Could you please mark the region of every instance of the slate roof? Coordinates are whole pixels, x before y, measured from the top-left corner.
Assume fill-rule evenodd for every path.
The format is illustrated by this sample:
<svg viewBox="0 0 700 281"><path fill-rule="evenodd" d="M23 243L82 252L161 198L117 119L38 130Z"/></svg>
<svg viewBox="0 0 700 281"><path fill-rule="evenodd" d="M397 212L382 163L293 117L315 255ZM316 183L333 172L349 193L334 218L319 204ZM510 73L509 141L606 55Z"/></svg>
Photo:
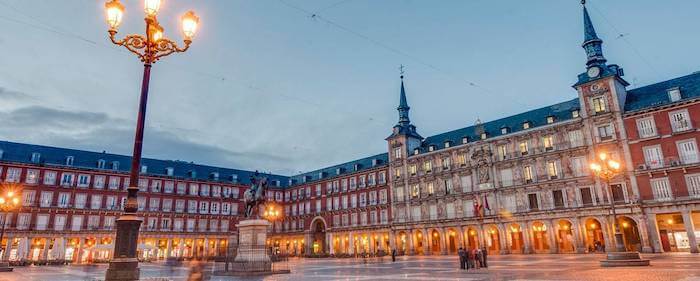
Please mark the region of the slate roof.
<svg viewBox="0 0 700 281"><path fill-rule="evenodd" d="M342 175L355 172L355 165L359 164L357 172L358 171L384 166L388 163L388 153L383 153L353 161L348 162L325 168L301 174L291 177L291 180L296 184L300 184L304 183L304 177L306 177L306 183L321 180L320 173L324 173L324 179L336 176L339 168L340 170L340 175Z"/></svg>
<svg viewBox="0 0 700 281"><path fill-rule="evenodd" d="M510 132L507 134L523 131L523 122L530 122L530 128L535 128L540 126L547 125L547 116L553 116L555 123L573 119L572 111L580 109L579 99L577 98L571 100L556 104L532 110L511 116L483 123L481 125L488 138L502 135L500 130L506 126ZM470 142L476 140L480 139L480 135L476 132L477 125L471 126L428 137L423 142L423 149L427 148L431 145L435 145L435 149L443 149L445 141L450 141L452 146L462 144L462 138L467 137Z"/></svg>
<svg viewBox="0 0 700 281"><path fill-rule="evenodd" d="M37 164L49 166L65 166L67 157L72 155L74 159L72 167L108 171L114 171L112 164L115 161L119 163L116 171L128 173L131 165L131 156L95 152L46 146L0 141L1 161ZM182 161L162 160L142 158L142 165L148 166L146 175L159 176L167 176L165 168L173 168L173 175L177 178L213 181L211 174L215 172L219 173L219 182L231 182L231 175L237 175L237 182L243 184L250 184L250 176L255 172L249 171L209 166ZM289 177L270 174L268 179L280 181L282 188L287 185ZM33 153L40 153L39 163L31 162ZM106 163L104 169L98 169L97 162L104 159ZM189 172L195 171L194 178Z"/></svg>
<svg viewBox="0 0 700 281"><path fill-rule="evenodd" d="M679 102L700 97L700 72L695 72L695 73L642 87L627 91L627 96L624 110L627 112L632 112L665 105L672 103L668 94L668 90L676 87L680 87L681 99Z"/></svg>

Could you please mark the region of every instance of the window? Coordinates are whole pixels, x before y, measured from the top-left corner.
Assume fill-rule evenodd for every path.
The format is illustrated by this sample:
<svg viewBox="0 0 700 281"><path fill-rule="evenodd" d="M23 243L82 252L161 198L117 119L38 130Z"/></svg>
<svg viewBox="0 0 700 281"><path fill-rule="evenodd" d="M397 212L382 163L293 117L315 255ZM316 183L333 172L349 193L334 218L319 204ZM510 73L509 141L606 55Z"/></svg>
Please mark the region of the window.
<svg viewBox="0 0 700 281"><path fill-rule="evenodd" d="M411 176L415 176L417 173L417 166L414 164L413 164L409 166L409 172Z"/></svg>
<svg viewBox="0 0 700 281"><path fill-rule="evenodd" d="M570 158L570 161L573 175L576 177L584 176L588 174L587 166L585 157L581 156L583 157L578 157Z"/></svg>
<svg viewBox="0 0 700 281"><path fill-rule="evenodd" d="M526 183L532 183L534 180L534 176L532 168L533 167L528 165L523 167L523 179L525 182Z"/></svg>
<svg viewBox="0 0 700 281"><path fill-rule="evenodd" d="M507 127L503 127L502 129L501 127L501 134L506 134L508 133L508 129Z"/></svg>
<svg viewBox="0 0 700 281"><path fill-rule="evenodd" d="M699 161L697 145L695 139L688 139L690 140L685 140L677 142L677 147L680 159L682 164L689 164L696 163Z"/></svg>
<svg viewBox="0 0 700 281"><path fill-rule="evenodd" d="M74 175L70 173L63 173L61 179L61 186L68 187L72 186L73 182Z"/></svg>
<svg viewBox="0 0 700 281"><path fill-rule="evenodd" d="M35 199L36 191L32 190L26 190L22 192L23 199L22 200L22 206L33 206L35 202Z"/></svg>
<svg viewBox="0 0 700 281"><path fill-rule="evenodd" d="M656 146L651 146L643 147L643 149L646 165L651 169L663 167L664 163L663 162L663 156L660 145L654 145Z"/></svg>
<svg viewBox="0 0 700 281"><path fill-rule="evenodd" d="M627 201L625 199L623 186L620 184L613 184L612 186L611 184L612 194L612 195L614 202L623 202Z"/></svg>
<svg viewBox="0 0 700 281"><path fill-rule="evenodd" d="M549 161L551 162L547 162L547 167L548 175L550 179L557 179L559 176L558 169L558 165L557 161Z"/></svg>
<svg viewBox="0 0 700 281"><path fill-rule="evenodd" d="M526 122L528 121L524 122L523 123L522 125L523 129L529 129L531 126L530 122Z"/></svg>
<svg viewBox="0 0 700 281"><path fill-rule="evenodd" d="M549 151L554 149L554 143L553 136L551 135L547 135L542 138L542 144L545 151Z"/></svg>
<svg viewBox="0 0 700 281"><path fill-rule="evenodd" d="M470 175L465 175L460 177L460 184L462 188L462 192L466 193L472 191L472 179Z"/></svg>
<svg viewBox="0 0 700 281"><path fill-rule="evenodd" d="M576 147L583 146L584 142L583 135L581 130L577 130L573 131L568 131L569 140L571 147Z"/></svg>
<svg viewBox="0 0 700 281"><path fill-rule="evenodd" d="M53 192L43 191L41 194L40 203L40 207L51 207L53 199Z"/></svg>
<svg viewBox="0 0 700 281"><path fill-rule="evenodd" d="M427 182L427 191L429 196L430 196L434 195L435 191L434 188L434 184L433 182L429 182L428 184Z"/></svg>
<svg viewBox="0 0 700 281"><path fill-rule="evenodd" d="M604 97L593 97L591 101L594 113L598 113L605 112L606 110L606 103Z"/></svg>
<svg viewBox="0 0 700 281"><path fill-rule="evenodd" d="M680 100L681 98L681 93L680 88L676 88L678 87L670 89L668 91L669 100L672 102L675 102Z"/></svg>
<svg viewBox="0 0 700 281"><path fill-rule="evenodd" d="M199 186L198 184L190 183L189 188L189 195L191 195L195 196L199 195Z"/></svg>
<svg viewBox="0 0 700 281"><path fill-rule="evenodd" d="M73 216L72 219L71 226L71 230L74 231L80 231L82 227L82 224L83 216Z"/></svg>
<svg viewBox="0 0 700 281"><path fill-rule="evenodd" d="M366 176L364 175L360 175L362 176L359 176L358 184L359 188L364 188L365 186L366 180Z"/></svg>
<svg viewBox="0 0 700 281"><path fill-rule="evenodd" d="M579 189L581 196L581 202L583 205L584 206L591 206L593 203L592 195L591 193L591 189L587 187L585 188L581 188Z"/></svg>
<svg viewBox="0 0 700 281"><path fill-rule="evenodd" d="M65 160L65 165L68 166L72 166L74 161L74 157L72 156L67 156Z"/></svg>
<svg viewBox="0 0 700 281"><path fill-rule="evenodd" d="M521 155L528 155L529 153L529 148L528 141L521 141L519 144L519 148Z"/></svg>
<svg viewBox="0 0 700 281"><path fill-rule="evenodd" d="M453 184L451 179L446 179L442 181L445 187L446 194L453 194L454 192Z"/></svg>
<svg viewBox="0 0 700 281"><path fill-rule="evenodd" d="M507 187L513 185L513 176L512 169L510 168L506 168L501 170L500 171L500 176L501 186Z"/></svg>
<svg viewBox="0 0 700 281"><path fill-rule="evenodd" d="M427 173L431 172L432 168L432 162L430 160L423 162L423 168L426 173Z"/></svg>
<svg viewBox="0 0 700 281"><path fill-rule="evenodd" d="M636 122L639 138L645 138L652 137L657 135L656 128L654 123L654 119L651 117L647 117L649 118L645 118L637 119Z"/></svg>
<svg viewBox="0 0 700 281"><path fill-rule="evenodd" d="M528 194L528 198L529 208L530 210L535 211L539 210L538 199L538 195L535 193L530 193L532 194Z"/></svg>
<svg viewBox="0 0 700 281"><path fill-rule="evenodd" d="M693 174L689 175L686 175L686 183L688 190L688 194L693 197L700 197L700 174Z"/></svg>
<svg viewBox="0 0 700 281"><path fill-rule="evenodd" d="M44 173L44 177L43 184L51 186L56 184L56 181L57 173L53 171L45 171Z"/></svg>
<svg viewBox="0 0 700 281"><path fill-rule="evenodd" d="M95 194L91 196L91 209L96 210L101 209L102 207L102 195L96 194Z"/></svg>
<svg viewBox="0 0 700 281"><path fill-rule="evenodd" d="M613 139L613 130L612 125L608 124L609 125L598 126L597 129L598 134L600 141L604 141Z"/></svg>
<svg viewBox="0 0 700 281"><path fill-rule="evenodd" d="M7 172L5 179L6 182L11 182L16 183L20 182L20 180L22 169L20 168L9 168L8 167Z"/></svg>
<svg viewBox="0 0 700 281"><path fill-rule="evenodd" d="M684 110L677 111L669 113L670 118L673 132L680 132L688 130L690 130L692 127L689 116L688 111L684 109Z"/></svg>
<svg viewBox="0 0 700 281"><path fill-rule="evenodd" d="M386 172L382 171L384 172L379 172L378 176L378 180L380 185L386 184Z"/></svg>
<svg viewBox="0 0 700 281"><path fill-rule="evenodd" d="M78 177L78 182L77 186L80 187L88 187L90 179L90 177L89 175L81 174Z"/></svg>
<svg viewBox="0 0 700 281"><path fill-rule="evenodd" d="M411 189L411 196L414 198L416 198L420 196L420 188L419 184L414 184Z"/></svg>
<svg viewBox="0 0 700 281"><path fill-rule="evenodd" d="M571 111L572 115L572 118L576 118L580 117L580 113L579 110L573 110Z"/></svg>
<svg viewBox="0 0 700 281"><path fill-rule="evenodd" d="M483 140L487 138L487 133L485 132L480 134L480 138Z"/></svg>
<svg viewBox="0 0 700 281"><path fill-rule="evenodd" d="M109 181L108 188L112 190L115 190L119 188L120 182L120 177L110 176Z"/></svg>
<svg viewBox="0 0 700 281"><path fill-rule="evenodd" d="M361 207L365 207L367 204L367 194L365 193L360 193L359 200L359 206Z"/></svg>
<svg viewBox="0 0 700 281"><path fill-rule="evenodd" d="M60 193L59 193L57 205L60 208L66 208L70 207L70 200L71 194L66 192L62 192Z"/></svg>
<svg viewBox="0 0 700 281"><path fill-rule="evenodd" d="M502 160L508 159L507 158L507 146L505 145L499 145L497 149L498 153L498 158Z"/></svg>
<svg viewBox="0 0 700 281"><path fill-rule="evenodd" d="M673 198L668 178L664 177L664 178L651 179L650 181L652 188L652 192L655 200L670 200Z"/></svg>
<svg viewBox="0 0 700 281"><path fill-rule="evenodd" d="M462 153L457 156L457 161L460 166L466 166L467 161L466 154Z"/></svg>
<svg viewBox="0 0 700 281"><path fill-rule="evenodd" d="M547 124L551 124L554 123L555 119L555 117L553 116L548 116L546 119Z"/></svg>
<svg viewBox="0 0 700 281"><path fill-rule="evenodd" d="M562 190L555 190L552 192L554 204L555 209L556 208L564 208L564 201L563 194Z"/></svg>
<svg viewBox="0 0 700 281"><path fill-rule="evenodd" d="M465 144L469 142L468 137L463 137L462 140L462 144Z"/></svg>
<svg viewBox="0 0 700 281"><path fill-rule="evenodd" d="M444 170L448 170L450 168L451 162L449 157L443 157L441 163L442 161L442 169Z"/></svg>
<svg viewBox="0 0 700 281"><path fill-rule="evenodd" d="M398 147L394 149L394 158L397 159L401 159L402 157L402 147Z"/></svg>

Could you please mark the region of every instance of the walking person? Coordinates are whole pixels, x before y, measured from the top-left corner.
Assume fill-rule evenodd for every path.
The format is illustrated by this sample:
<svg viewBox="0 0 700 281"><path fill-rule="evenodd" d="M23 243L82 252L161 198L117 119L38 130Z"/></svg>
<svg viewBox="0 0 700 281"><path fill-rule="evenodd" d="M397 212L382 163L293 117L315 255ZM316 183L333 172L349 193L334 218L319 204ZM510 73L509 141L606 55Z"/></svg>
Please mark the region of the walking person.
<svg viewBox="0 0 700 281"><path fill-rule="evenodd" d="M475 257L474 257L476 265L476 268L479 269L482 267L481 260L481 250L478 248L477 248L473 251L475 251Z"/></svg>
<svg viewBox="0 0 700 281"><path fill-rule="evenodd" d="M460 247L458 251L458 255L460 264L460 269L465 270L466 268L465 264L466 262L466 258L464 249Z"/></svg>
<svg viewBox="0 0 700 281"><path fill-rule="evenodd" d="M474 249L470 249L467 251L468 263L468 267L472 269L476 269L475 264L474 257L475 259L475 254Z"/></svg>
<svg viewBox="0 0 700 281"><path fill-rule="evenodd" d="M487 251L488 251L486 247L483 247L482 252L482 264L484 268L488 268L487 262L487 258L488 254Z"/></svg>
<svg viewBox="0 0 700 281"><path fill-rule="evenodd" d="M392 249L391 254L392 262L395 262L396 260L396 249L394 249L396 248Z"/></svg>

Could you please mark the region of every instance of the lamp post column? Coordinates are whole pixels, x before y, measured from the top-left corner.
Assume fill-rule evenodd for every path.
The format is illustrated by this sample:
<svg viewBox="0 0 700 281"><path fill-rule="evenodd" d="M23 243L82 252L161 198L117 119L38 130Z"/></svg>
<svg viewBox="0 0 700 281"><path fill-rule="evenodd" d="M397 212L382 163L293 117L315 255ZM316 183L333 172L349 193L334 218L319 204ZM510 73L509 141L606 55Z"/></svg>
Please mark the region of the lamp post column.
<svg viewBox="0 0 700 281"><path fill-rule="evenodd" d="M625 252L626 250L623 240L622 233L621 234L616 212L612 187L610 183L610 178L606 178L606 183L608 187L609 193L609 197L610 207L612 211L612 217L613 221L612 226L615 239L616 249L617 252Z"/></svg>

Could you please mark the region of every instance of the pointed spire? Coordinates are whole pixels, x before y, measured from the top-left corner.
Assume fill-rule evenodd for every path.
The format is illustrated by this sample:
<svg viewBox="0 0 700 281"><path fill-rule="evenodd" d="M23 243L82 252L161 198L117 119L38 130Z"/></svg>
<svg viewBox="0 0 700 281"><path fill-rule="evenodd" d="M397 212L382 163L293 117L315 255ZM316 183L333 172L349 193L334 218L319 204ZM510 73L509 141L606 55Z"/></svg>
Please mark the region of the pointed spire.
<svg viewBox="0 0 700 281"><path fill-rule="evenodd" d="M602 45L603 41L598 37L589 15L589 14L585 5L587 1L583 0L581 2L583 8L584 30L584 41L582 46L586 52L587 56L587 67L604 65L606 61L602 51Z"/></svg>
<svg viewBox="0 0 700 281"><path fill-rule="evenodd" d="M403 79L404 77L405 76L401 75L401 84L400 97L400 101L399 105L397 109L399 112L399 123L397 123L401 126L406 126L410 124L409 113L410 107L408 106Z"/></svg>
<svg viewBox="0 0 700 281"><path fill-rule="evenodd" d="M585 0L583 0L582 3L583 7L584 19L584 43L594 40L600 40L597 35L594 27L590 18L589 14L585 5Z"/></svg>

